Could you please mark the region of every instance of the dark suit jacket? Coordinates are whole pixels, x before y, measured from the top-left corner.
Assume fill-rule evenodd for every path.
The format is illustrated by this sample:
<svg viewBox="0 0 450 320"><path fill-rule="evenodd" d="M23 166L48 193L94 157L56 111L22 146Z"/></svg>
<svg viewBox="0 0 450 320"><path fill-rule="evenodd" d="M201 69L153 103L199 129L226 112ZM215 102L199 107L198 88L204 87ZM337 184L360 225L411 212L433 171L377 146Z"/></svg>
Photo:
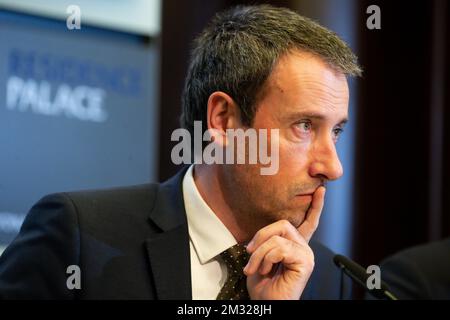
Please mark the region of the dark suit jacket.
<svg viewBox="0 0 450 320"><path fill-rule="evenodd" d="M53 194L45 197L32 207L17 237L0 258L0 298L7 299L192 299L191 282L189 238L182 191L182 179L187 169L183 169L174 177L162 184L153 184L94 191ZM315 255L316 266L302 299L337 299L350 297L350 285L332 262L333 253L321 244L310 242ZM69 265L78 265L81 270L81 289L68 290L66 283L69 276L66 272Z"/></svg>
<svg viewBox="0 0 450 320"><path fill-rule="evenodd" d="M388 258L381 263L381 275L393 293L400 299L450 299L450 239L442 241L407 249Z"/></svg>

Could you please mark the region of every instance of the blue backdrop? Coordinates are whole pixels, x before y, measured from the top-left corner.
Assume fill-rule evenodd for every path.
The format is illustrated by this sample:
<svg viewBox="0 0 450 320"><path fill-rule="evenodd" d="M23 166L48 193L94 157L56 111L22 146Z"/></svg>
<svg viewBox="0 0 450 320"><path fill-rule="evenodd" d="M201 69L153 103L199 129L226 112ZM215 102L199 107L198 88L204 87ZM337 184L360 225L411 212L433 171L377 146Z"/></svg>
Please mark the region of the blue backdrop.
<svg viewBox="0 0 450 320"><path fill-rule="evenodd" d="M0 250L9 243L17 232L25 215L33 204L46 194L53 192L145 183L156 179L158 107L157 90L159 58L156 43L140 36L87 27L83 25L81 30L67 30L65 22L0 11Z"/></svg>

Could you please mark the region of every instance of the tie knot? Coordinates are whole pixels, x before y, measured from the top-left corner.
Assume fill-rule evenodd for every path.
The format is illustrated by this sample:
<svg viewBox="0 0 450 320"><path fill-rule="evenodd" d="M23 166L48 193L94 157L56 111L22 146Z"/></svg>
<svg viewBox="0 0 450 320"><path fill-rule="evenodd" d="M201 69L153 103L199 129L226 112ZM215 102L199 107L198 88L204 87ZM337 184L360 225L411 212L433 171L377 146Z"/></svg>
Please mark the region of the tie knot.
<svg viewBox="0 0 450 320"><path fill-rule="evenodd" d="M242 274L243 269L248 262L249 258L249 254L248 254L244 245L237 244L222 252L221 256L227 266L228 271L230 272Z"/></svg>
<svg viewBox="0 0 450 320"><path fill-rule="evenodd" d="M250 256L243 245L237 244L226 250L221 253L221 256L226 265L228 272L227 280L219 293L217 297L218 300L247 300L251 297L249 297L246 285L246 277L243 272L243 268L248 262Z"/></svg>

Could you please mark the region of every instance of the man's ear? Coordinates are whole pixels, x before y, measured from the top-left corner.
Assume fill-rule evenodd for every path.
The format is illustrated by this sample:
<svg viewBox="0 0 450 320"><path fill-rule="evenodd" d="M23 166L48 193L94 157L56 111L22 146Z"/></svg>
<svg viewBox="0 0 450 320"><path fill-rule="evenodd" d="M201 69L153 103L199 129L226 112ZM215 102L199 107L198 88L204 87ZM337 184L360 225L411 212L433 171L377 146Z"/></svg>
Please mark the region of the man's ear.
<svg viewBox="0 0 450 320"><path fill-rule="evenodd" d="M209 129L211 134L216 142L220 143L221 138L226 137L226 129L236 129L241 127L240 114L239 108L233 99L228 94L218 91L211 94L208 100L207 111L207 129ZM226 140L221 142L225 144Z"/></svg>

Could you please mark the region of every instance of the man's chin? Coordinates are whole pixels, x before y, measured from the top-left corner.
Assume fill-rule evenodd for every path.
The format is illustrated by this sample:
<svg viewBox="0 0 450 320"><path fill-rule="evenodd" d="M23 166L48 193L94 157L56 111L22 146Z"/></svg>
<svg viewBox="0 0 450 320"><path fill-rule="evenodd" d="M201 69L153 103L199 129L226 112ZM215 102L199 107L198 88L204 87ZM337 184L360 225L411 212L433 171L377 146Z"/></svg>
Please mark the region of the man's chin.
<svg viewBox="0 0 450 320"><path fill-rule="evenodd" d="M303 214L300 216L292 217L294 218L287 220L290 221L292 225L296 228L299 228L301 224L305 221L305 214Z"/></svg>
<svg viewBox="0 0 450 320"><path fill-rule="evenodd" d="M298 227L304 222L307 213L311 205L312 201L306 201L303 197L299 202L297 198L292 201L294 202L286 203L283 209L280 208L276 209L260 211L255 215L251 219L251 223L255 228L258 220L261 223L262 227L266 226L281 220L286 220L290 222L294 227Z"/></svg>
<svg viewBox="0 0 450 320"><path fill-rule="evenodd" d="M312 202L308 202L301 206L297 207L297 209L293 212L291 216L291 220L288 219L294 226L298 228L305 220L307 216L307 214L310 208Z"/></svg>

